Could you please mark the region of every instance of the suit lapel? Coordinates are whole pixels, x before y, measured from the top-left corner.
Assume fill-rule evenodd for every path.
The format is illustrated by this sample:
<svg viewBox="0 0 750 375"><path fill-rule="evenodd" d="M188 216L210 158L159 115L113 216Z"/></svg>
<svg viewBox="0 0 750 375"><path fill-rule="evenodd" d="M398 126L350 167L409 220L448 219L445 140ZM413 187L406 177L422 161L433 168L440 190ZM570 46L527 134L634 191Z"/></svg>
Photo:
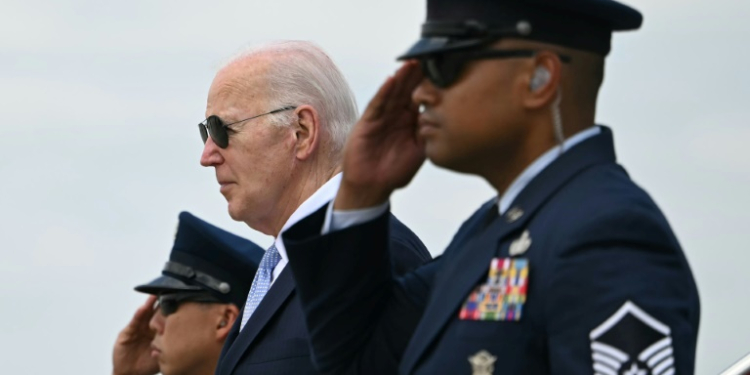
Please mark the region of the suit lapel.
<svg viewBox="0 0 750 375"><path fill-rule="evenodd" d="M227 375L232 373L244 354L259 334L281 306L291 295L294 289L294 280L291 271L289 267L285 267L261 302L253 313L242 331L239 331L239 323L236 324L238 333L235 337L234 342L230 344L225 356L219 365L221 375ZM237 321L242 320L239 317Z"/></svg>
<svg viewBox="0 0 750 375"><path fill-rule="evenodd" d="M520 209L523 214L519 217L511 218L507 212L502 218L498 215L486 229L474 230L474 234L467 237L465 244L455 244L462 248L458 254L445 262L433 287L431 297L424 314L404 354L399 370L400 374L411 374L431 344L450 320L457 316L459 307L481 279L486 277L489 270L490 261L495 255L501 242L510 235L524 228L540 207L577 174L596 164L615 162L611 131L602 126L602 132L565 153L531 181L514 202L512 207Z"/></svg>

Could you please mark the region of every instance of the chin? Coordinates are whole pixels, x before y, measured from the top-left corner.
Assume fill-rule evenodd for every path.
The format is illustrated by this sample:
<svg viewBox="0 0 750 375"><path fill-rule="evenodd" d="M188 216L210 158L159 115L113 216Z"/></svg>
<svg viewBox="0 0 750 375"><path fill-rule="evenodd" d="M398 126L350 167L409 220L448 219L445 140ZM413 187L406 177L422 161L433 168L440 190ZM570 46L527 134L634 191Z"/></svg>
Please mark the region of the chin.
<svg viewBox="0 0 750 375"><path fill-rule="evenodd" d="M257 220L257 215L252 215L252 213L256 213L258 212L257 208L253 209L245 205L239 204L239 202L228 202L228 211L229 215L234 221L243 222L252 228L258 230L250 224L256 222L253 220Z"/></svg>
<svg viewBox="0 0 750 375"><path fill-rule="evenodd" d="M237 199L233 199L227 198L227 210L229 215L233 220L238 221L242 221L243 205Z"/></svg>
<svg viewBox="0 0 750 375"><path fill-rule="evenodd" d="M189 374L196 370L191 368L191 363L182 358L170 364L166 363L160 361L159 365L160 375L180 375Z"/></svg>
<svg viewBox="0 0 750 375"><path fill-rule="evenodd" d="M169 364L160 359L159 362L159 368L160 374L165 375L174 375L175 373L174 371Z"/></svg>
<svg viewBox="0 0 750 375"><path fill-rule="evenodd" d="M477 174L473 167L473 163L467 163L467 161L457 155L452 154L445 149L441 150L427 147L425 151L427 157L435 166L455 172L465 174Z"/></svg>
<svg viewBox="0 0 750 375"><path fill-rule="evenodd" d="M442 168L451 169L451 162L450 153L445 152L445 150L438 147L436 143L432 142L425 144L425 154L428 159L435 165Z"/></svg>
<svg viewBox="0 0 750 375"><path fill-rule="evenodd" d="M238 221L244 221L243 219L242 210L238 209L237 207L233 206L231 202L229 202L227 208L229 215L233 220Z"/></svg>

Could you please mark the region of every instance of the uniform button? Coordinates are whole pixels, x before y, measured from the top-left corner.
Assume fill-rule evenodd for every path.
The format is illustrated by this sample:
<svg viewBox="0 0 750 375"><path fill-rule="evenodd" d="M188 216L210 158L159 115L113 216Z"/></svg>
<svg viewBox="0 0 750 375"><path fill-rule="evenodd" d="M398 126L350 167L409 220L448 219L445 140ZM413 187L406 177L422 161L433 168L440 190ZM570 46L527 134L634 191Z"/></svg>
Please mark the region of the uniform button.
<svg viewBox="0 0 750 375"><path fill-rule="evenodd" d="M516 221L522 217L524 213L524 211L518 207L512 207L506 214L506 220L508 223L512 223Z"/></svg>

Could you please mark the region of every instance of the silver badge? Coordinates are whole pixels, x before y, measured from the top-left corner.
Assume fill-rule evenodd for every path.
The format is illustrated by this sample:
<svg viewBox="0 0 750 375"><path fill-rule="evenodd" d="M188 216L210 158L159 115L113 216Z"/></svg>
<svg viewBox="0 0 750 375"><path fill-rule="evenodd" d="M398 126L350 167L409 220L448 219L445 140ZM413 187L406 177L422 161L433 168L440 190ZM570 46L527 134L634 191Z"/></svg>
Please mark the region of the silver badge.
<svg viewBox="0 0 750 375"><path fill-rule="evenodd" d="M482 350L476 354L472 356L468 359L472 367L472 375L492 375L494 371L494 364L498 358L492 355L485 350Z"/></svg>
<svg viewBox="0 0 750 375"><path fill-rule="evenodd" d="M509 249L509 256L517 256L525 253L529 248L532 242L530 235L528 230L525 230L520 237L512 242Z"/></svg>
<svg viewBox="0 0 750 375"><path fill-rule="evenodd" d="M506 214L506 220L508 223L512 223L516 221L521 218L524 214L523 210L517 207L511 207Z"/></svg>

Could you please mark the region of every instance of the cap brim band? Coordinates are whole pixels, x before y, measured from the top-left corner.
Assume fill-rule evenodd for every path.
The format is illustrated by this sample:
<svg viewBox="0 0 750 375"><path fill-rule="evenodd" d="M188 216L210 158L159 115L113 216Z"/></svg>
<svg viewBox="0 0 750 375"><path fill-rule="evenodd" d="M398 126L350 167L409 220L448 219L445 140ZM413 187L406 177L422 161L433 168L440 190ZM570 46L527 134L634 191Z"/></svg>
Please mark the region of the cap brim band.
<svg viewBox="0 0 750 375"><path fill-rule="evenodd" d="M404 54L398 57L397 60L406 60L434 54L470 48L478 46L487 43L487 38L473 39L453 40L443 37L424 37L416 43Z"/></svg>
<svg viewBox="0 0 750 375"><path fill-rule="evenodd" d="M195 291L202 291L206 289L197 286L189 285L175 278L167 276L160 276L147 284L136 286L134 289L139 292L150 294L157 294L174 292Z"/></svg>

